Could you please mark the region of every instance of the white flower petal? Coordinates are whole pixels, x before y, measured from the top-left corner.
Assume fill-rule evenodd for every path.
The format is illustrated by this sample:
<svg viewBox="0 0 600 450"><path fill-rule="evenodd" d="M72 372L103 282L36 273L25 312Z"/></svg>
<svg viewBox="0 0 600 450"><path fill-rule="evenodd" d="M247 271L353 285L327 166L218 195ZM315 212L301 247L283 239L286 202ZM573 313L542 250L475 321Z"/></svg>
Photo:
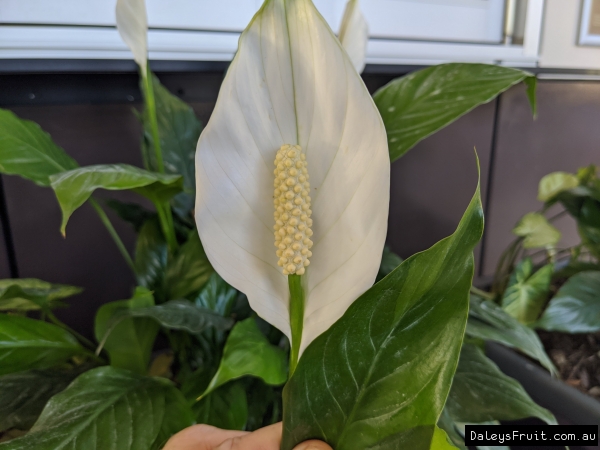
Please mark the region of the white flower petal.
<svg viewBox="0 0 600 450"><path fill-rule="evenodd" d="M342 45L348 54L357 72L360 73L364 70L369 35L368 24L360 8L359 0L348 0L346 6L340 29L339 38Z"/></svg>
<svg viewBox="0 0 600 450"><path fill-rule="evenodd" d="M200 138L196 155L197 179L196 219L200 235L210 262L225 280L248 296L251 306L263 318L290 336L287 278L278 267L274 244L273 171L276 152L284 144L300 144L306 153L313 200L313 255L304 277L306 300L302 349L338 319L355 299L372 285L378 270L387 229L390 166L385 129L380 116L366 88L343 49L310 0L267 0L240 38L239 49L224 80L214 112Z"/></svg>
<svg viewBox="0 0 600 450"><path fill-rule="evenodd" d="M146 74L147 60L147 31L148 27L145 0L117 0L116 11L116 20L118 32L123 40L133 53L135 62L139 65L144 75Z"/></svg>

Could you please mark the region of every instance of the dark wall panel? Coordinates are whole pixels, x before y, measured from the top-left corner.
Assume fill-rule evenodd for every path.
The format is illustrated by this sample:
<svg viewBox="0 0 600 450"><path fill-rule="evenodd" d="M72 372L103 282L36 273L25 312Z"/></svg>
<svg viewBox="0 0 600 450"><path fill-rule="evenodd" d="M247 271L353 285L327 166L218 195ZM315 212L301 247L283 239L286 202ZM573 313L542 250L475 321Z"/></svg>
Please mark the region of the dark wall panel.
<svg viewBox="0 0 600 450"><path fill-rule="evenodd" d="M513 238L511 231L515 224L525 213L540 209L541 203L536 200L539 180L545 175L554 171L575 171L580 167L591 163L600 164L600 82L574 82L540 81L538 89L538 118L534 122L526 99L519 89L512 89L502 96L491 196L491 207L487 218L486 249L483 273L492 274L499 256ZM578 239L574 225L568 218L557 223L564 234L560 246L572 246Z"/></svg>
<svg viewBox="0 0 600 450"><path fill-rule="evenodd" d="M475 191L477 183L477 172L474 148L476 148L480 159L482 178L482 195L485 199L490 158L495 103L491 102L475 109L446 128L424 140L403 157L392 164L391 195L388 243L398 254L405 257L429 247L441 239L453 233ZM476 250L476 258L480 257Z"/></svg>

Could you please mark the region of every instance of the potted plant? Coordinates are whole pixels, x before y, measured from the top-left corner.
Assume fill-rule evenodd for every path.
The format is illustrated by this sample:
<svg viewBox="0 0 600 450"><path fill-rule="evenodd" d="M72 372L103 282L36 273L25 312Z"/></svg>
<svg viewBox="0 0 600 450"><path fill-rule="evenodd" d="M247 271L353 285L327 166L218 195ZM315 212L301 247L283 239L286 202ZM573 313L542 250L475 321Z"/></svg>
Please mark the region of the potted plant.
<svg viewBox="0 0 600 450"><path fill-rule="evenodd" d="M321 438L340 450L399 443L434 449L452 448L442 428L460 445L460 424L536 415L552 423L553 416L533 403L517 382L503 375L481 352L481 330L469 333L463 346L473 271L472 250L482 235L483 219L478 188L454 234L401 263L384 249L389 196L389 165L423 139L517 83L525 82L532 102L536 78L521 70L477 64L448 64L425 69L388 83L371 99L357 71L363 66L365 29L356 0L350 2L339 41L309 0L266 0L241 37L239 49L225 77L213 115L204 130L189 107L166 90L151 72L147 57L145 5L142 1L118 0L117 26L140 68L140 86L144 95L142 152L145 168L119 164L81 167L36 125L0 110L0 172L20 176L54 191L63 215L60 231L65 235L69 218L85 201L91 203L137 278L131 298L102 305L96 315L93 343L58 320L52 311L78 289L31 279L4 280L0 285L0 427L4 435L0 449L111 448L161 448L171 435L197 421L225 428L251 430L284 419L283 449L309 438ZM132 191L153 202L153 211L138 204L108 203L139 232L134 256L130 256L93 192L98 189ZM508 402L485 392L489 403L469 414L478 395L469 382L469 365L483 366L482 376L499 380L512 391ZM152 353L158 333L166 336L168 351ZM523 346L537 355L540 349L533 344ZM526 332L519 328L506 341Z"/></svg>
<svg viewBox="0 0 600 450"><path fill-rule="evenodd" d="M481 301L491 301L523 325L537 331L557 370L559 376L571 389L554 380L545 379L545 374L526 368L529 363L513 355L494 349L495 357L501 365L510 366L511 360L515 366L511 371L527 388L533 397L543 402L554 411L577 423L590 423L600 421L600 380L597 375L600 364L597 354L599 347L597 339L600 328L600 184L594 164L579 170L576 174L556 172L547 175L539 182L538 199L544 203L540 211L528 213L521 218L513 230L516 238L507 248L500 259L490 292L477 292ZM569 216L576 224L580 240L577 244L566 248L558 247L562 234L552 223L563 216ZM578 389L596 400L581 395L572 388ZM541 382L532 382L531 378L545 380Z"/></svg>

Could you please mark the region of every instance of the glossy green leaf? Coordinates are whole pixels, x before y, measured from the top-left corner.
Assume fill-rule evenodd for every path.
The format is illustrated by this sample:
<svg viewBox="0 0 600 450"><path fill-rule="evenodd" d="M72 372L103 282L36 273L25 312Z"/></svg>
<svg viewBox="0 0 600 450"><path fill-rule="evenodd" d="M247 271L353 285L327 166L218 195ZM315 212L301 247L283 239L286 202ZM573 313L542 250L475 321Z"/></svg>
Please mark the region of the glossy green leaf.
<svg viewBox="0 0 600 450"><path fill-rule="evenodd" d="M51 283L36 279L28 278L20 279L6 279L0 280L0 311L14 310L23 311L46 309L50 309L62 305L58 300L72 296L82 292L82 289L77 287Z"/></svg>
<svg viewBox="0 0 600 450"><path fill-rule="evenodd" d="M41 321L19 316L0 314L0 375L33 369L45 369L68 361L71 357L85 353L86 351L71 334L55 325Z"/></svg>
<svg viewBox="0 0 600 450"><path fill-rule="evenodd" d="M578 177L572 174L564 172L554 172L543 177L540 181L538 191L538 200L545 202L553 200L556 196L562 192L576 187L579 185L579 181Z"/></svg>
<svg viewBox="0 0 600 450"><path fill-rule="evenodd" d="M204 286L214 271L205 253L197 232L195 229L190 232L187 242L182 245L174 259L169 263L166 273L166 280L169 299L174 299L183 298L195 293Z"/></svg>
<svg viewBox="0 0 600 450"><path fill-rule="evenodd" d="M559 290L551 300L539 321L535 323L535 327L551 331L557 331L569 333L594 333L600 331L600 271L589 271L579 273L570 278Z"/></svg>
<svg viewBox="0 0 600 450"><path fill-rule="evenodd" d="M533 78L532 74L519 70L499 66L480 64L450 63L435 66L420 70L392 81L375 93L374 99L383 119L387 131L390 156L392 162L402 156L420 141L453 122L476 107L489 101L519 82ZM529 83L530 94L535 90L535 83ZM529 95L529 100L534 100L534 95Z"/></svg>
<svg viewBox="0 0 600 450"><path fill-rule="evenodd" d="M282 408L281 387L269 386L259 379L248 379L244 380L246 386L246 390L248 403L248 417L245 430L249 431L253 431L263 427L268 426L281 421Z"/></svg>
<svg viewBox="0 0 600 450"><path fill-rule="evenodd" d="M121 219L131 224L135 231L139 233L144 224L148 221L157 217L156 213L149 210L138 204L122 202L114 199L108 199L106 203Z"/></svg>
<svg viewBox="0 0 600 450"><path fill-rule="evenodd" d="M196 117L192 108L177 97L171 94L160 82L156 76L152 73L152 80L155 97L158 128L165 169L167 173L183 175L185 192L193 193L195 185L194 157L199 136L202 130L202 125ZM148 167L153 171L157 170L148 110L145 109L141 118L144 126L143 157Z"/></svg>
<svg viewBox="0 0 600 450"><path fill-rule="evenodd" d="M132 299L112 302L104 304L98 309L95 320L95 335L97 340L109 354L111 366L126 369L139 374L146 374L153 345L160 326L155 320L147 318L126 318L122 320L118 320L122 315L138 309L154 306L154 300L151 292L144 288L138 287Z"/></svg>
<svg viewBox="0 0 600 450"><path fill-rule="evenodd" d="M556 369L544 349L543 345L535 332L530 328L524 325L508 314L496 303L472 296L470 302L469 317L466 332L467 336L478 339L495 341L509 347L518 349L530 357L537 360L552 373L557 373Z"/></svg>
<svg viewBox="0 0 600 450"><path fill-rule="evenodd" d="M248 405L246 393L241 383L234 381L218 388L192 406L192 409L195 415L196 422L211 425L219 428L231 430L244 430L248 416Z"/></svg>
<svg viewBox="0 0 600 450"><path fill-rule="evenodd" d="M138 284L154 292L155 299L159 302L167 300L165 290L165 277L168 255L168 248L157 219L153 219L144 223L140 230L136 244L134 265L136 270L136 276Z"/></svg>
<svg viewBox="0 0 600 450"><path fill-rule="evenodd" d="M206 308L201 308L186 300L173 300L160 305L125 310L122 314L115 316L114 320L120 321L129 318L149 318L153 319L165 328L186 331L190 333L200 333L208 329L216 329L222 331L229 329L233 326L233 320L225 317Z"/></svg>
<svg viewBox="0 0 600 450"><path fill-rule="evenodd" d="M81 372L73 369L55 368L56 369L33 370L0 376L0 432L13 428L28 430L36 421L49 399L66 388Z"/></svg>
<svg viewBox="0 0 600 450"><path fill-rule="evenodd" d="M455 233L427 250L410 257L391 273L356 300L340 320L308 346L301 358L295 372L284 388L284 429L282 449L288 450L308 438L322 439L338 450L417 448L429 448L435 426L446 399L457 364L467 319L469 295L473 274L473 249L481 237L483 228L483 217L478 189Z"/></svg>
<svg viewBox="0 0 600 450"><path fill-rule="evenodd" d="M146 450L159 447L157 440L166 441L166 437L192 424L192 415L180 394L169 381L159 378L145 377L136 375L131 372L110 367L103 367L86 372L80 376L65 390L51 399L44 409L40 417L27 435L0 445L0 450L54 450L61 449L82 450L98 449L107 450Z"/></svg>
<svg viewBox="0 0 600 450"><path fill-rule="evenodd" d="M457 449L453 444L452 446L450 439L444 430L436 426L434 429L432 440L430 446L430 450L448 450Z"/></svg>
<svg viewBox="0 0 600 450"><path fill-rule="evenodd" d="M446 408L455 422L478 423L497 420L515 420L530 417L537 417L545 421L549 424L557 424L554 416L547 410L536 404L517 381L503 374L500 370L483 352L480 348L472 344L464 344L461 353L459 362L448 398Z"/></svg>
<svg viewBox="0 0 600 450"><path fill-rule="evenodd" d="M524 238L523 245L525 249L548 247L554 247L560 241L561 237L560 231L550 224L546 218L541 213L529 213L522 217L513 230L513 234Z"/></svg>
<svg viewBox="0 0 600 450"><path fill-rule="evenodd" d="M536 321L539 317L544 307L549 294L553 268L552 264L546 265L534 272L533 264L531 258L526 258L518 264L510 278L509 283L501 302L502 308L510 315L523 324L530 324Z"/></svg>
<svg viewBox="0 0 600 450"><path fill-rule="evenodd" d="M194 414L189 404L180 391L170 386L169 393L165 400L165 412L159 432L150 450L161 450L172 436L178 432L194 424L195 424Z"/></svg>
<svg viewBox="0 0 600 450"><path fill-rule="evenodd" d="M182 190L182 179L176 175L167 175L148 171L126 164L109 164L82 167L51 176L51 185L54 190L63 214L61 231L64 235L67 222L74 211L86 202L96 189L117 190L133 190L155 202L168 200Z"/></svg>
<svg viewBox="0 0 600 450"><path fill-rule="evenodd" d="M215 272L214 272L196 298L194 302L198 307L205 308L218 313L223 316L226 317L230 316L238 295L238 291L227 283Z"/></svg>
<svg viewBox="0 0 600 450"><path fill-rule="evenodd" d="M267 339L260 331L254 318L250 318L236 324L232 330L226 342L219 368L206 389L202 397L207 395L219 387L232 380L247 376L259 377L266 383L272 385L280 385L286 382L287 376L287 357L283 350L269 343Z"/></svg>
<svg viewBox="0 0 600 450"><path fill-rule="evenodd" d="M77 163L52 141L51 137L34 122L20 119L13 113L4 109L0 109L0 172L11 175L17 175L32 181L41 186L50 186L50 176L78 167Z"/></svg>

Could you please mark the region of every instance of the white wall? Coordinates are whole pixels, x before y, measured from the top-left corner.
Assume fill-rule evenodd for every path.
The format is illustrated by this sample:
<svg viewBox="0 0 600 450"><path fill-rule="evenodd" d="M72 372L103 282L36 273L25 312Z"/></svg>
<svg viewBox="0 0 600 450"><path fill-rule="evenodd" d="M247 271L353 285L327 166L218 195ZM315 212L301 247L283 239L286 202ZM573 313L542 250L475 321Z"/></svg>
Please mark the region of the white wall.
<svg viewBox="0 0 600 450"><path fill-rule="evenodd" d="M600 69L600 47L580 46L578 42L579 27L583 0L546 0L544 18L540 57L539 62L540 67L551 68L586 69Z"/></svg>

